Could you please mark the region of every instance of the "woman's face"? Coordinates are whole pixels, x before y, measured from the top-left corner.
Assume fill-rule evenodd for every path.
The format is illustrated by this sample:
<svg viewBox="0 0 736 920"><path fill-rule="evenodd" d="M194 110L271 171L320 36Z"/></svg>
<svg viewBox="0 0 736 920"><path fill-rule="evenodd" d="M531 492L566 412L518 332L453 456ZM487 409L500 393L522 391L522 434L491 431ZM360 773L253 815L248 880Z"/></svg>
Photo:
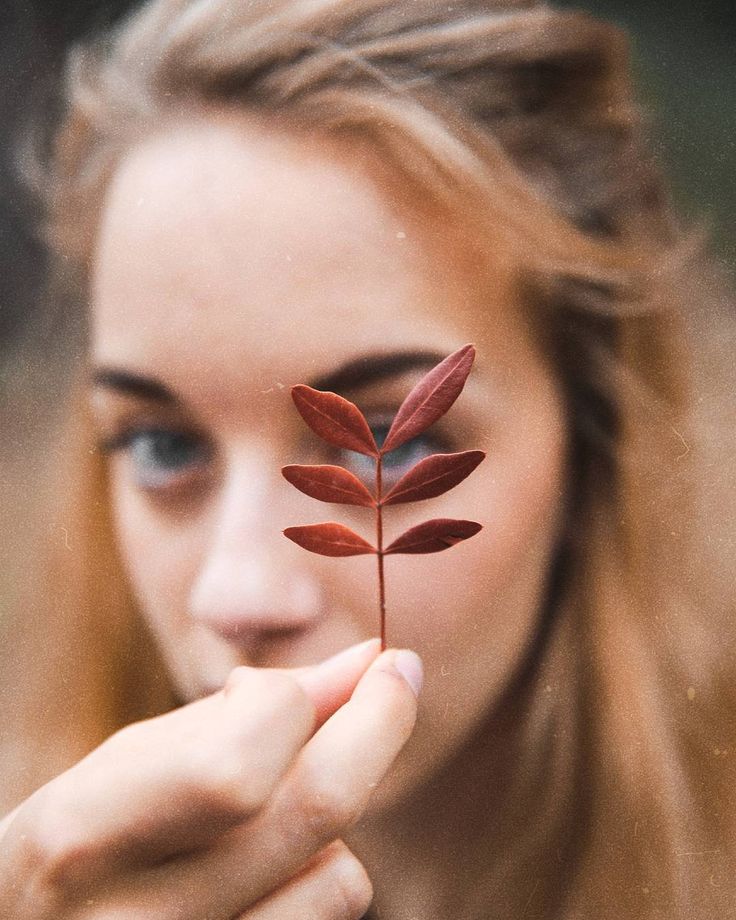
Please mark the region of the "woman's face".
<svg viewBox="0 0 736 920"><path fill-rule="evenodd" d="M565 436L560 393L526 326L516 284L518 265L490 240L483 273L475 249L439 217L413 205L400 183L387 183L334 143L273 132L244 119L222 115L183 124L134 148L118 169L106 198L93 271L93 404L102 441L109 452L112 499L121 554L141 608L153 630L183 701L217 690L235 665L288 666L309 663L379 632L375 559L369 556L334 559L309 554L281 535L291 525L336 519L372 539L374 523L370 509L323 505L297 491L279 473L285 463L332 463L367 477L366 459L329 447L307 429L288 395L295 382L337 391L357 403L380 435L411 386L440 358L472 340L479 354L465 390L444 420L388 459L388 482L431 453L483 448L488 458L461 486L430 502L389 507L384 515L387 539L431 517L472 518L485 527L475 538L436 556L389 556L386 569L389 644L415 648L425 660L426 679L419 725L395 780L403 790L452 755L492 706L533 637L561 517Z"/></svg>

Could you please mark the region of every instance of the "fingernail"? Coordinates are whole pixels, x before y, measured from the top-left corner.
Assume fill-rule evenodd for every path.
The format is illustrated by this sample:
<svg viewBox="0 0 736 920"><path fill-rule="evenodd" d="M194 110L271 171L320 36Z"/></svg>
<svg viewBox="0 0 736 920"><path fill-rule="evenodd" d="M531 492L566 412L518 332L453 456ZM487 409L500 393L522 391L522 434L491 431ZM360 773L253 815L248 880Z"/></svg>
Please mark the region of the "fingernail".
<svg viewBox="0 0 736 920"><path fill-rule="evenodd" d="M417 698L420 694L423 684L423 665L419 656L414 651L403 649L396 652L393 661L393 665L406 681L413 691Z"/></svg>

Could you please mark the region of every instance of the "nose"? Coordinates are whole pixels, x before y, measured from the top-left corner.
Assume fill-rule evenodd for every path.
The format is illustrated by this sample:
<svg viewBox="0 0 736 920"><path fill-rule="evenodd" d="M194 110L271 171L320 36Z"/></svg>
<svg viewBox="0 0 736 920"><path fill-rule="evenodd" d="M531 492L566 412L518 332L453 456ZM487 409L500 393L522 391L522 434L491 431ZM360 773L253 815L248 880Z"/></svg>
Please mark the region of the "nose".
<svg viewBox="0 0 736 920"><path fill-rule="evenodd" d="M271 453L267 458L252 454L231 464L213 510L208 529L208 543L190 595L190 616L248 654L264 643L308 632L321 619L323 608L320 586L308 568L295 568L292 554L287 568L288 542L282 535L285 497L289 495L276 468L274 475L268 471L274 466Z"/></svg>

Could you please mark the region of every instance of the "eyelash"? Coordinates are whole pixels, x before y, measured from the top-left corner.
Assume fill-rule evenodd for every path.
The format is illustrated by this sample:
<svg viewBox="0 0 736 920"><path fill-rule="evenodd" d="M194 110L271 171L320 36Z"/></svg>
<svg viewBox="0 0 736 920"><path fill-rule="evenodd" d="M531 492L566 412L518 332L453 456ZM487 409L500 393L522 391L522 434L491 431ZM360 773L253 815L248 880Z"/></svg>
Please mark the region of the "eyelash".
<svg viewBox="0 0 736 920"><path fill-rule="evenodd" d="M408 442L384 457L383 466L383 476L384 488L389 487L417 463L432 454L449 452L453 449L445 438L436 434L424 434ZM347 468L361 479L372 485L375 475L375 463L371 458L351 451L341 450L332 452L331 462ZM371 424L368 420L379 448L388 434L389 424L383 423Z"/></svg>
<svg viewBox="0 0 736 920"><path fill-rule="evenodd" d="M136 483L143 491L164 492L185 484L192 475L203 470L212 458L212 450L205 439L196 433L159 426L149 426L128 429L102 443L101 450L108 455L115 453L127 453L131 462ZM157 450L180 450L184 447L187 455L182 463L155 456Z"/></svg>

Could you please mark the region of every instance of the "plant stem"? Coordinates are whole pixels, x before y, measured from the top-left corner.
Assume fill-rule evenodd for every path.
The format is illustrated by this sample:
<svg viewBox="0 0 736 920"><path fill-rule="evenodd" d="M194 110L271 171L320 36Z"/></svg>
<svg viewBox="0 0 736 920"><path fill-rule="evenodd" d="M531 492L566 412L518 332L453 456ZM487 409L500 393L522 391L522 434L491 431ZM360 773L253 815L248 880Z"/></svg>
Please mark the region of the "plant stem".
<svg viewBox="0 0 736 920"><path fill-rule="evenodd" d="M386 620L385 597L383 538L382 501L382 458L380 453L376 460L376 517L379 596L380 626L381 652L387 648L386 636Z"/></svg>

